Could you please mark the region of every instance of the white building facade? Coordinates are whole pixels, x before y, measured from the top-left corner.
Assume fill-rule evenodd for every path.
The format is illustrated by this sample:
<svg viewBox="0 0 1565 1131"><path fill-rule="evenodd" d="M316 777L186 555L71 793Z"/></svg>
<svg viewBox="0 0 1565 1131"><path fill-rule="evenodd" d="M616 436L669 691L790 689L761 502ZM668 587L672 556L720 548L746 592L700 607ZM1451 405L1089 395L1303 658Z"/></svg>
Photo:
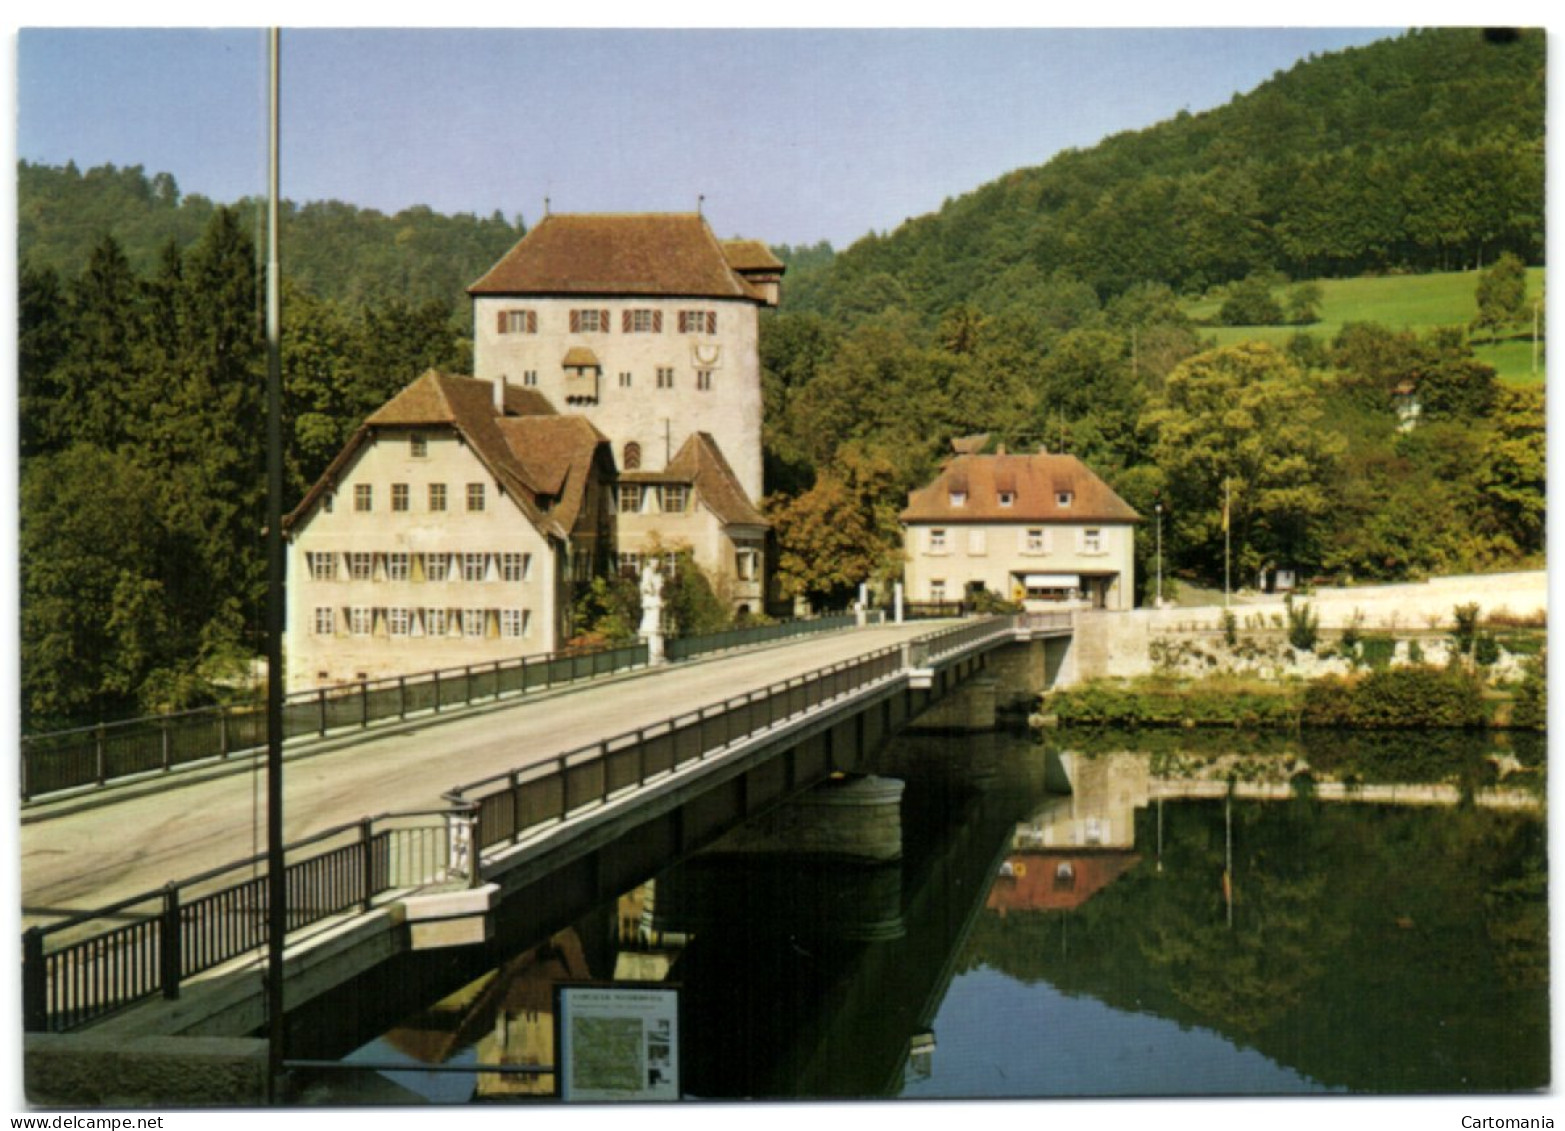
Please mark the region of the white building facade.
<svg viewBox="0 0 1565 1131"><path fill-rule="evenodd" d="M294 691L555 651L568 633L572 579L587 576L612 544L606 535L612 474L607 441L584 421L522 412L533 407L511 390L509 413L495 404L493 386L470 378L429 373L372 415L284 524L288 540L287 686Z"/></svg>
<svg viewBox="0 0 1565 1131"><path fill-rule="evenodd" d="M1108 609L1128 609L1134 606L1134 532L1140 516L1074 456L1049 454L1011 455L962 454L950 460L932 483L912 493L903 513L906 591L909 601L939 603L967 601L980 591L1038 609L1065 603Z"/></svg>

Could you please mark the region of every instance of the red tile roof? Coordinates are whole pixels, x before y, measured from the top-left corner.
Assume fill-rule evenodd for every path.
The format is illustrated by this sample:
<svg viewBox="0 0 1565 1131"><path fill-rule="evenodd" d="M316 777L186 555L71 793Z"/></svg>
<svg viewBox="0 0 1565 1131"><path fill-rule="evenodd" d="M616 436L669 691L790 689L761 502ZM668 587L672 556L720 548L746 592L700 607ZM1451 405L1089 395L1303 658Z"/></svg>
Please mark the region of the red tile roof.
<svg viewBox="0 0 1565 1131"><path fill-rule="evenodd" d="M494 386L491 382L429 370L370 415L283 524L289 530L308 514L320 497L334 488L359 448L381 428L453 427L540 532L566 538L582 508L588 476L597 446L608 442L584 417L559 417L547 399L534 390L507 385L503 394L505 414L496 411Z"/></svg>
<svg viewBox="0 0 1565 1131"><path fill-rule="evenodd" d="M709 433L697 432L688 438L664 470L657 472L624 472L619 477L622 482L665 483L688 483L694 486L698 496L725 525L769 526L768 522L749 498L714 439Z"/></svg>
<svg viewBox="0 0 1565 1131"><path fill-rule="evenodd" d="M733 266L703 217L696 213L657 213L649 214L552 214L545 217L482 277L468 288L472 295L630 295L732 298L763 302L765 297Z"/></svg>
<svg viewBox="0 0 1565 1131"><path fill-rule="evenodd" d="M944 522L1138 522L1141 517L1074 455L1039 453L1027 455L959 455L950 460L932 483L910 493L909 504L899 517L905 523ZM951 492L966 492L963 506L952 506ZM999 495L1003 491L1015 494L1010 506L1000 506ZM1072 495L1068 506L1060 506L1056 495L1065 490Z"/></svg>
<svg viewBox="0 0 1565 1131"><path fill-rule="evenodd" d="M512 454L522 461L539 493L554 499L551 515L566 530L574 529L585 505L594 461L608 440L587 418L577 415L507 417L497 421L498 428Z"/></svg>

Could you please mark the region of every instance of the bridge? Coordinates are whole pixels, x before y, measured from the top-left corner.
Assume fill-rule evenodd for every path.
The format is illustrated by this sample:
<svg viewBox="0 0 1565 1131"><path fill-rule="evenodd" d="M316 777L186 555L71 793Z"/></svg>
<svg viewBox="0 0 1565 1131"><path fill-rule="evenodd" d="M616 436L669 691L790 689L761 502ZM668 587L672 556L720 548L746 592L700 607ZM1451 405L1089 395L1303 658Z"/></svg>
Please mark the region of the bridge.
<svg viewBox="0 0 1565 1131"><path fill-rule="evenodd" d="M837 772L852 772L885 736L985 666L992 652L1022 642L1068 639L1072 629L1068 613L858 628L698 663L651 669L453 717L409 721L289 764L285 810L289 866L289 1001L307 1000L422 937L432 946L565 922L603 894L627 889L659 864L699 849L735 824ZM116 1033L249 1032L260 1023L255 950L264 943L265 889L257 776L162 777L161 788L80 797L28 809L23 826L24 1010L28 1030L62 1032L88 1026ZM223 859L233 864L191 877L191 871Z"/></svg>

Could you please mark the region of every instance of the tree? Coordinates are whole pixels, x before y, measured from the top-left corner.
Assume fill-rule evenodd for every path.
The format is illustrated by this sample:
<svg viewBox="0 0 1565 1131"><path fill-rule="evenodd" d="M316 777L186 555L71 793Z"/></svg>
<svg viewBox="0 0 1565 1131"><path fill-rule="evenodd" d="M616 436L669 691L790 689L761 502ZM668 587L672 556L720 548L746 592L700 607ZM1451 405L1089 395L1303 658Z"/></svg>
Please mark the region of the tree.
<svg viewBox="0 0 1565 1131"><path fill-rule="evenodd" d="M1323 299L1323 292L1319 283L1311 281L1298 284L1289 289L1286 296L1288 321L1295 325L1306 325L1320 321L1320 306Z"/></svg>
<svg viewBox="0 0 1565 1131"><path fill-rule="evenodd" d="M1230 326L1275 325L1285 321L1282 308L1273 296L1270 282L1262 276L1253 274L1232 286L1220 309L1219 319L1222 324Z"/></svg>
<svg viewBox="0 0 1565 1131"><path fill-rule="evenodd" d="M901 495L895 464L883 454L852 445L843 449L810 489L797 497L773 496L765 503L776 533L778 549L776 576L783 595L839 608L861 582L879 583L898 575L902 566L901 535L897 517Z"/></svg>
<svg viewBox="0 0 1565 1131"><path fill-rule="evenodd" d="M1546 451L1544 395L1541 387L1502 389L1493 417L1494 435L1484 446L1482 462L1477 471L1477 480L1487 507L1483 522L1512 543L1517 554L1543 553L1546 509Z"/></svg>
<svg viewBox="0 0 1565 1131"><path fill-rule="evenodd" d="M1319 390L1281 353L1267 344L1250 342L1217 349L1190 359L1170 373L1162 393L1151 401L1142 421L1154 434L1153 460L1167 477L1178 544L1207 576L1220 575L1223 561L1225 497L1231 499L1230 522L1235 567L1243 577L1277 563L1306 568L1318 561L1320 525L1329 508L1328 479L1344 444L1318 425L1323 414Z"/></svg>
<svg viewBox="0 0 1565 1131"><path fill-rule="evenodd" d="M1526 276L1524 263L1513 253L1505 252L1487 269L1480 274L1476 287L1475 296L1478 312L1473 324L1475 330L1487 330L1491 341L1497 340L1500 331L1524 321L1529 313L1526 301Z"/></svg>
<svg viewBox="0 0 1565 1131"><path fill-rule="evenodd" d="M24 458L48 450L53 432L52 421L61 394L56 369L69 347L70 324L67 315L65 294L57 273L51 268L36 268L25 262L20 267L18 279L18 425L21 453Z"/></svg>
<svg viewBox="0 0 1565 1131"><path fill-rule="evenodd" d="M181 572L197 567L188 543L167 528L157 504L158 490L153 476L130 461L93 444L76 444L60 452L34 458L24 466L21 483L20 569L23 729L39 729L131 715L160 704L145 702L144 693L156 671L198 663L202 613L167 599Z"/></svg>

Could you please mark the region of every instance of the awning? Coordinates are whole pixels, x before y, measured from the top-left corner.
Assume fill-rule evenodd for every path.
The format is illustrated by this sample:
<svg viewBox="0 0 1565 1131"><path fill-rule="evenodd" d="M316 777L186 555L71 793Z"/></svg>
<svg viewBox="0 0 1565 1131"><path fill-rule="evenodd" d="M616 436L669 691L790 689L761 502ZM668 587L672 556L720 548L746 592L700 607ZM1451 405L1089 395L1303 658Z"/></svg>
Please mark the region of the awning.
<svg viewBox="0 0 1565 1131"><path fill-rule="evenodd" d="M1027 588L1052 589L1066 588L1071 589L1080 588L1080 575L1048 574L1029 574L1024 576L1024 583Z"/></svg>

